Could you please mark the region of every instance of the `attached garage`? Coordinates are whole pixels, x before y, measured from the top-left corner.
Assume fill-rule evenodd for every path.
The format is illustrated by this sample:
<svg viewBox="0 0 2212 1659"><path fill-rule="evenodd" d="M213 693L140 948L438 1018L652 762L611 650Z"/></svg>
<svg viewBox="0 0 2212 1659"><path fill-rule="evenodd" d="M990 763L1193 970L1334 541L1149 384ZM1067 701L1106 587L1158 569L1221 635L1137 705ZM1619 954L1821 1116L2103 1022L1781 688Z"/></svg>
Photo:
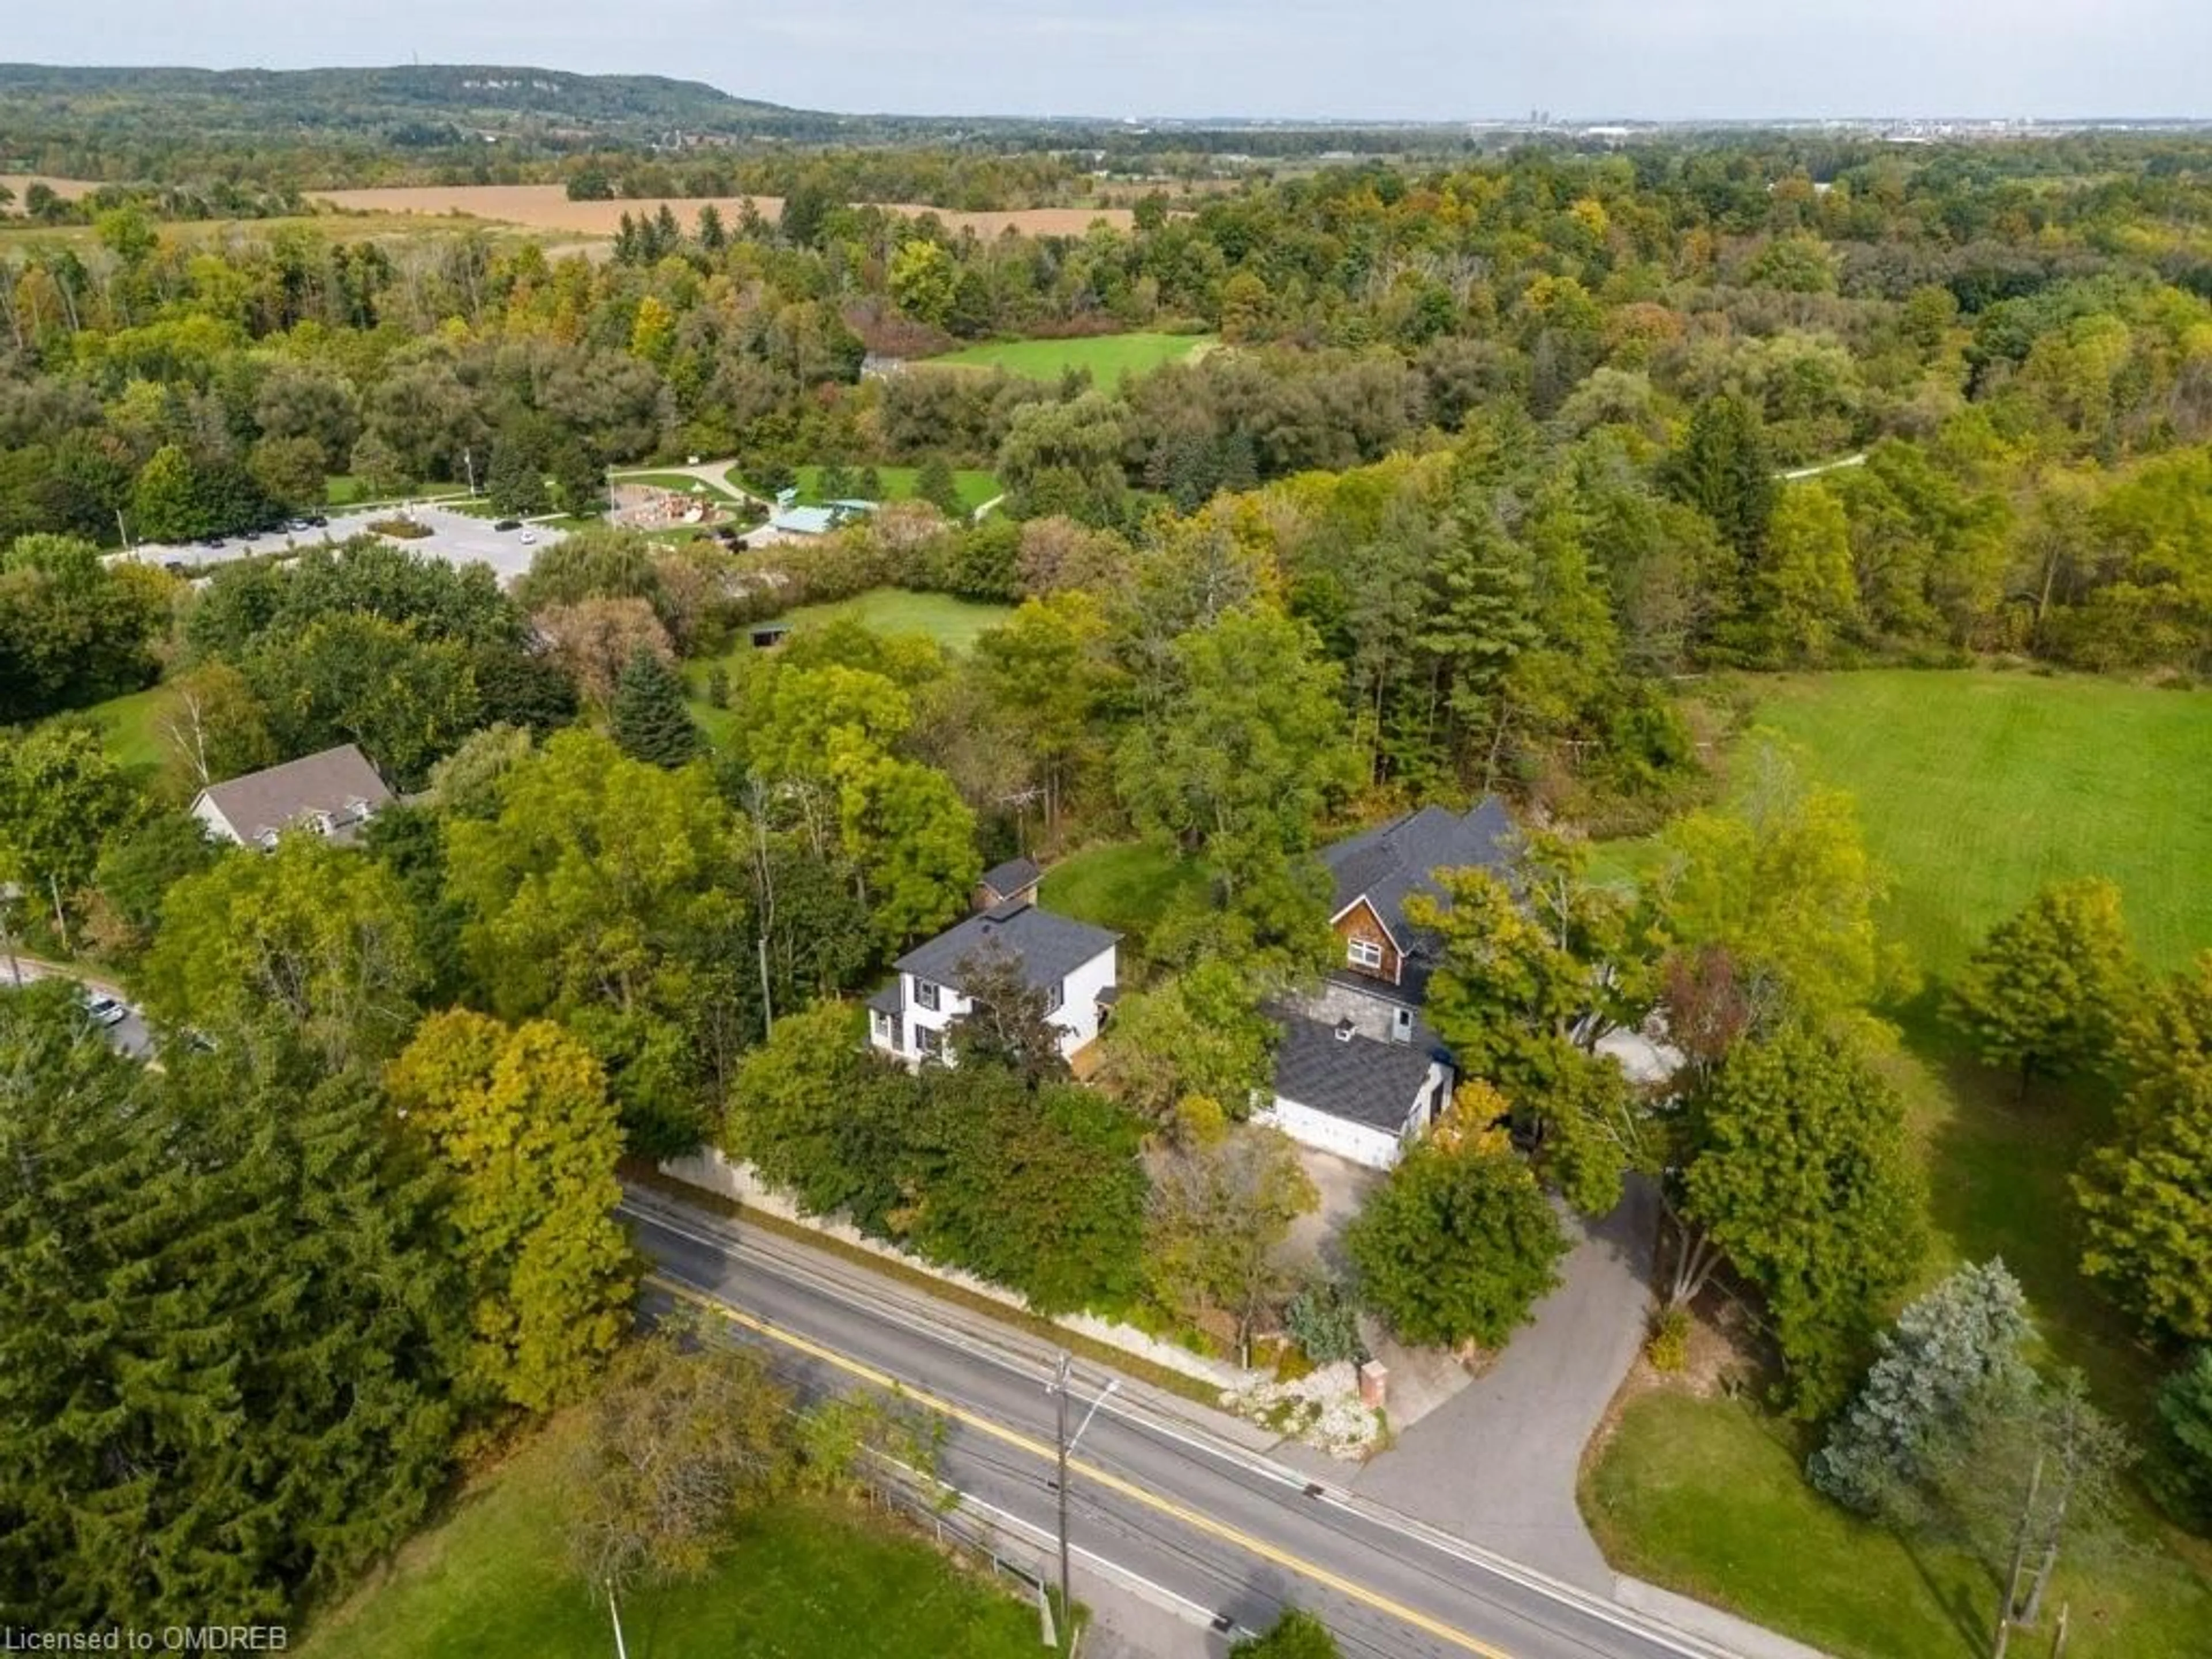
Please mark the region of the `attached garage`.
<svg viewBox="0 0 2212 1659"><path fill-rule="evenodd" d="M1332 1025L1293 1015L1283 1020L1283 1036L1277 1051L1274 1099L1255 1118L1280 1129L1297 1142L1378 1170L1394 1167L1405 1145L1425 1133L1437 1106L1449 1094L1453 1070L1443 1055L1413 1044L1380 1041L1360 1034L1347 1023Z"/></svg>

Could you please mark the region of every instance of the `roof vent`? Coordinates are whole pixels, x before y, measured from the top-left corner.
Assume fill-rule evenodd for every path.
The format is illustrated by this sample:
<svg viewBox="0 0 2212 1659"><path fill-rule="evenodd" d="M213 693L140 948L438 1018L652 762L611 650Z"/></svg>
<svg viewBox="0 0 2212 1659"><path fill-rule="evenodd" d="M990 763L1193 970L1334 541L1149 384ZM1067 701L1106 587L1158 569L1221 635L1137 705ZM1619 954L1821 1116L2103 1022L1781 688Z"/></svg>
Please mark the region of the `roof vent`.
<svg viewBox="0 0 2212 1659"><path fill-rule="evenodd" d="M1350 1042L1356 1033L1355 1024L1351 1018L1347 1018L1340 1021L1334 1028L1335 1039L1340 1042Z"/></svg>

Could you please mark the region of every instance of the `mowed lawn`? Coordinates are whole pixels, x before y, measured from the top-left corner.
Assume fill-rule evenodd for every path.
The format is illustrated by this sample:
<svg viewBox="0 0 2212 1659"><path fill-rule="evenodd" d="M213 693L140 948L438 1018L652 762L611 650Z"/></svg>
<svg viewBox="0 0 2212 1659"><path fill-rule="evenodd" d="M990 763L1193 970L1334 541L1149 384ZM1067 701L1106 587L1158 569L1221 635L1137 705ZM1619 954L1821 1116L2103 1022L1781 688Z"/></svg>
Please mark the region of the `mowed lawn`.
<svg viewBox="0 0 2212 1659"><path fill-rule="evenodd" d="M2174 969L2212 939L2212 694L2142 688L2106 680L1974 672L1884 671L1778 679L1759 712L1759 720L1798 742L1817 775L1856 793L1870 847L1895 878L1886 925L1929 975L1954 972L1990 925L2016 909L2045 881L2081 875L2107 875L2121 885L2139 949L2155 967Z"/></svg>
<svg viewBox="0 0 2212 1659"><path fill-rule="evenodd" d="M1087 369L1098 386L1111 389L1127 375L1144 374L1162 365L1200 356L1216 343L1212 337L1154 332L1132 332L1076 338L997 342L969 347L925 361L932 364L996 368L1033 380L1056 380L1068 369Z"/></svg>
<svg viewBox="0 0 2212 1659"><path fill-rule="evenodd" d="M1632 1401L1602 1458L1586 1471L1582 1506L1608 1560L1618 1569L1729 1608L1847 1659L1981 1659L1987 1652L1998 1588L1991 1574L1964 1553L1911 1544L1855 1519L1812 1491L1801 1473L1807 1446L1743 1402L1655 1392ZM2057 1603L2070 1604L2069 1659L2202 1659L2212 1624L2212 1587L2140 1532L2113 1557L2061 1563L2042 1630L2015 1639L2014 1654L2045 1655Z"/></svg>
<svg viewBox="0 0 2212 1659"><path fill-rule="evenodd" d="M1126 950L1141 957L1149 934L1177 899L1198 895L1204 871L1193 861L1178 859L1150 842L1139 841L1097 846L1056 862L1046 872L1039 891L1040 903L1048 908L1123 934Z"/></svg>
<svg viewBox="0 0 2212 1659"><path fill-rule="evenodd" d="M100 727L108 751L117 762L126 768L151 769L160 765L166 753L157 721L163 690L158 685L118 696L61 717L90 720Z"/></svg>
<svg viewBox="0 0 2212 1659"><path fill-rule="evenodd" d="M722 1561L699 1582L635 1591L623 1607L630 1659L726 1659L735 1654L786 1659L842 1659L862 1650L879 1659L1027 1659L1039 1650L1036 1611L949 1565L926 1543L858 1511L804 1502L781 1503L743 1524ZM305 1659L599 1659L613 1651L608 1613L565 1569L560 1518L562 1457L575 1422L558 1422L462 1496L449 1517L410 1542L389 1571L311 1626L295 1650Z"/></svg>
<svg viewBox="0 0 2212 1659"><path fill-rule="evenodd" d="M799 629L848 618L883 634L921 634L933 640L951 654L965 653L981 634L1001 624L1013 614L1011 607L961 600L948 595L888 588L872 589L847 600L798 608L778 619ZM731 711L714 708L703 699L711 669L719 662L735 675L745 660L757 654L744 629L732 646L718 658L696 661L688 665L687 677L692 693L691 711L712 740L724 741L734 718Z"/></svg>
<svg viewBox="0 0 2212 1659"><path fill-rule="evenodd" d="M1940 1015L1941 989L1985 931L2052 878L2100 873L2118 882L2140 950L2154 966L2171 969L2212 943L2212 697L2096 680L1996 673L1886 672L1762 680L1759 723L1796 741L1814 774L1856 795L1868 842L1893 882L1881 919L1886 935L1908 949L1926 982L1917 997L1887 1010L1904 1041L1881 1064L1902 1092L1928 1181L1929 1240L1916 1279L1923 1287L1958 1262L2002 1257L2029 1292L2045 1363L2083 1369L2100 1404L2142 1437L2162 1364L2081 1273L2070 1177L2106 1122L2111 1102L2093 1087L2041 1088L2027 1101L1970 1057ZM1844 1656L1949 1658L1984 1653L1996 1588L1973 1563L1857 1525L1804 1485L1799 1470L1810 1444L1745 1404L1667 1392L1637 1401L1584 1480L1584 1510L1616 1566L1723 1604ZM2134 1546L2121 1561L2069 1564L2058 1593L2074 1602L2073 1659L2200 1655L2212 1625L2212 1546L2165 1529L2139 1492L2125 1515ZM1608 874L1648 874L1648 843L1606 848Z"/></svg>
<svg viewBox="0 0 2212 1659"><path fill-rule="evenodd" d="M961 505L970 513L1003 493L1000 483L994 473L978 469L953 469L953 476ZM919 467L880 465L875 468L881 489L880 501L909 500L915 495ZM803 503L818 504L824 499L819 485L823 467L809 465L797 468L799 500ZM846 468L858 491L863 465Z"/></svg>

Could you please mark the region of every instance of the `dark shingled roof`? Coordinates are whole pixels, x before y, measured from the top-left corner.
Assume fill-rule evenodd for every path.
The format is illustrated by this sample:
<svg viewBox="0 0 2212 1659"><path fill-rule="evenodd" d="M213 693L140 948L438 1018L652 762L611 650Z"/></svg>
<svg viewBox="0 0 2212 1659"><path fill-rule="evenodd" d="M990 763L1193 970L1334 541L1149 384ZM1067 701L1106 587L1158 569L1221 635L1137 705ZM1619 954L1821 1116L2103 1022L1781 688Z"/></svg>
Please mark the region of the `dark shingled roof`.
<svg viewBox="0 0 2212 1659"><path fill-rule="evenodd" d="M872 994L866 1000L866 1006L872 1011L894 1016L902 1012L901 982L895 978Z"/></svg>
<svg viewBox="0 0 2212 1659"><path fill-rule="evenodd" d="M1517 834L1500 802L1487 796L1463 817L1436 806L1425 807L1324 849L1322 854L1334 884L1333 915L1364 896L1401 946L1410 949L1419 932L1406 920L1405 901L1415 893L1442 896L1431 874L1441 868L1483 867L1502 872L1510 866Z"/></svg>
<svg viewBox="0 0 2212 1659"><path fill-rule="evenodd" d="M372 811L391 802L393 795L358 748L351 743L211 786L202 793L249 844L266 831L283 831L318 811L328 813L339 828L358 822L363 807Z"/></svg>
<svg viewBox="0 0 2212 1659"><path fill-rule="evenodd" d="M1284 1033L1275 1054L1275 1093L1280 1098L1332 1115L1394 1133L1401 1129L1428 1078L1433 1054L1420 1044L1378 1042L1358 1034L1341 1041L1329 1024L1276 1010Z"/></svg>
<svg viewBox="0 0 2212 1659"><path fill-rule="evenodd" d="M1042 879L1042 870L1034 861L1025 857L1018 857L999 865L986 872L980 879L980 885L1003 898L1010 898L1036 884Z"/></svg>
<svg viewBox="0 0 2212 1659"><path fill-rule="evenodd" d="M1050 987L1116 943L1119 934L1026 904L1000 906L969 917L899 958L894 965L902 972L958 989L957 967L964 959L997 949L1008 950L1022 961L1029 982L1036 987Z"/></svg>

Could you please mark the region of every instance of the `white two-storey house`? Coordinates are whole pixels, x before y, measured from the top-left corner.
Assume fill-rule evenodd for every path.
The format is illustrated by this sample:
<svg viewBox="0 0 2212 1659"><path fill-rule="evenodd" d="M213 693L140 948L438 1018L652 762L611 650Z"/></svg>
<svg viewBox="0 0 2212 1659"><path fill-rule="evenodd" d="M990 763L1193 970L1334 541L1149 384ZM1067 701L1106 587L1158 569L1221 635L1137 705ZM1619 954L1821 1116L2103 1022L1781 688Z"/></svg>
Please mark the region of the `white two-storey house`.
<svg viewBox="0 0 2212 1659"><path fill-rule="evenodd" d="M931 1059L951 1063L946 1032L971 1006L961 984L965 970L994 954L1006 953L1018 962L1030 985L1045 992L1051 1017L1060 1030L1060 1052L1069 1060L1095 1040L1117 990L1116 933L1015 900L978 912L897 959L898 977L869 1000L871 1045L913 1066Z"/></svg>

